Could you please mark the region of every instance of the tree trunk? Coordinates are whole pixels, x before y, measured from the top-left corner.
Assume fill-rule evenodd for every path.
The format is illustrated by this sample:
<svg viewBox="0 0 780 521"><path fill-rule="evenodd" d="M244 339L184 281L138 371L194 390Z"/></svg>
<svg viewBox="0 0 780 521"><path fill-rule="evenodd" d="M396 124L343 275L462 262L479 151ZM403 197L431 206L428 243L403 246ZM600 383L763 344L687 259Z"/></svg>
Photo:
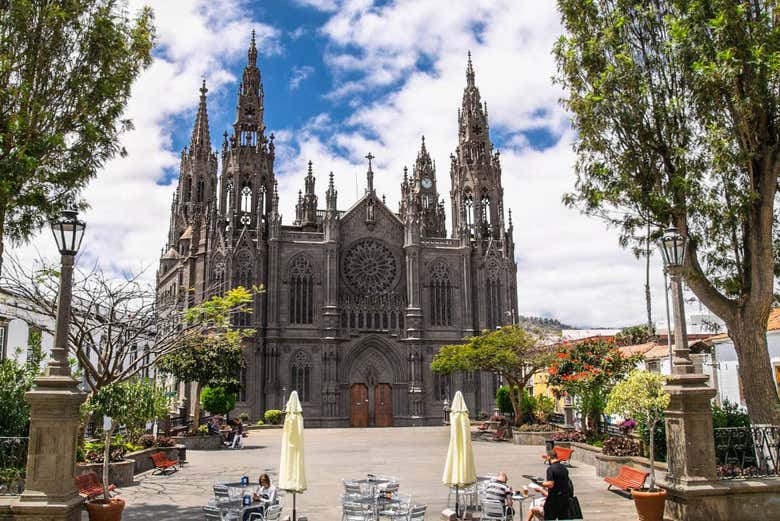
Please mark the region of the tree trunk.
<svg viewBox="0 0 780 521"><path fill-rule="evenodd" d="M649 429L650 433L649 438L649 461L650 465L649 474L649 491L654 492L655 490L655 479L654 456L654 447L655 429L657 421L648 421Z"/></svg>
<svg viewBox="0 0 780 521"><path fill-rule="evenodd" d="M746 311L732 323L727 324L730 337L734 342L745 401L752 424L765 424L780 425L780 413L778 409L778 397L777 390L772 373L772 366L768 351L766 334L767 316L762 313L751 313Z"/></svg>
<svg viewBox="0 0 780 521"><path fill-rule="evenodd" d="M652 308L650 284L650 256L651 252L650 245L650 224L648 220L647 227L647 232L645 241L646 245L645 258L646 256L646 272L645 293L647 314L648 326L648 334L652 335L655 332L652 317Z"/></svg>
<svg viewBox="0 0 780 521"><path fill-rule="evenodd" d="M200 416L201 412L200 401L201 383L197 383L195 387L195 391L193 399L194 400L193 407L193 417L191 431L193 433L197 433L199 425Z"/></svg>
<svg viewBox="0 0 780 521"><path fill-rule="evenodd" d="M103 477L102 475L104 499L107 503L110 499L109 483L110 461L110 445L113 429L113 420L111 420L111 427L106 430L105 437L104 453L103 472Z"/></svg>
<svg viewBox="0 0 780 521"><path fill-rule="evenodd" d="M518 426L522 424L523 406L522 391L519 392L519 397L516 396L514 391L516 388L520 389L519 384L511 382L507 379L509 386L509 394L515 418L514 419L514 425Z"/></svg>

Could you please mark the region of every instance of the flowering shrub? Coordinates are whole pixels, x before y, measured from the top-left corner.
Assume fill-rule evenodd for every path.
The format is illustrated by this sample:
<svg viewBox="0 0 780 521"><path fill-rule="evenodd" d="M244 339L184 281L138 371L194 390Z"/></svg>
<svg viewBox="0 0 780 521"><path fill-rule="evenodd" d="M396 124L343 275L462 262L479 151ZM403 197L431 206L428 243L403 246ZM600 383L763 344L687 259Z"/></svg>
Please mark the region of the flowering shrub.
<svg viewBox="0 0 780 521"><path fill-rule="evenodd" d="M625 436L629 434L637 427L637 422L632 419L626 419L617 426Z"/></svg>
<svg viewBox="0 0 780 521"><path fill-rule="evenodd" d="M552 441L584 442L586 441L586 436L582 433L578 431L560 431L552 433Z"/></svg>
<svg viewBox="0 0 780 521"><path fill-rule="evenodd" d="M642 357L632 356L624 357L610 338L610 341L598 340L588 340L571 344L563 343L556 354L556 360L548 369L548 383L560 397L564 393L577 398L576 403L580 413L584 420L584 429L587 434L599 434L599 420L606 404L606 397L615 384L623 379Z"/></svg>
<svg viewBox="0 0 780 521"><path fill-rule="evenodd" d="M602 445L602 451L604 455L613 456L638 456L641 452L639 444L626 437L611 437L604 441Z"/></svg>
<svg viewBox="0 0 780 521"><path fill-rule="evenodd" d="M146 449L154 447L171 447L175 445L171 437L164 436L159 436L155 437L150 434L146 434L141 436L136 444Z"/></svg>

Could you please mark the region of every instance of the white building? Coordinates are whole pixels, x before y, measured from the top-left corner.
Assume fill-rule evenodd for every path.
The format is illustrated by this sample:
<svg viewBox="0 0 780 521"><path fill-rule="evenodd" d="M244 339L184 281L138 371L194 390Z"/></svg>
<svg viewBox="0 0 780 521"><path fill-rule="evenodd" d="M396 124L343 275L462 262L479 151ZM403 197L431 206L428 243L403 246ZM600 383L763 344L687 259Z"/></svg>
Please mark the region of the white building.
<svg viewBox="0 0 780 521"><path fill-rule="evenodd" d="M0 360L7 358L15 359L19 364L27 361L30 331L41 331L41 341L44 352L49 353L53 345L53 336L45 331L53 329L53 320L39 313L29 304L3 289L0 289Z"/></svg>

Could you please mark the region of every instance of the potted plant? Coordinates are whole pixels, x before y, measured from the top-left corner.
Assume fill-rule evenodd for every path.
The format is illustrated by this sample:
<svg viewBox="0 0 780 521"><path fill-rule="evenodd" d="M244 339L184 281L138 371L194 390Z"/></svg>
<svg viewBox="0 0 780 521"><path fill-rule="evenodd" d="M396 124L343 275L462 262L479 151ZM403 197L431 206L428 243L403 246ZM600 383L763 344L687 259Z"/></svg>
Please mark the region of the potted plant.
<svg viewBox="0 0 780 521"><path fill-rule="evenodd" d="M126 501L117 497L111 498L109 490L110 455L113 434L116 428L124 424L131 431L141 424L155 419L165 413L165 403L160 398L160 393L150 381L143 380L134 382L113 383L100 388L88 401L87 406L92 416L102 416L104 420L104 449L102 473L103 496L86 502L86 507L90 521L120 521Z"/></svg>
<svg viewBox="0 0 780 521"><path fill-rule="evenodd" d="M609 394L605 412L644 422L649 432L653 433L657 423L661 420L664 411L669 404L670 396L664 389L665 377L661 374L637 369L631 372L626 379L616 385ZM631 490L640 521L662 521L667 491L655 488L654 448L654 436L651 435L649 441L649 458L650 466L647 490Z"/></svg>
<svg viewBox="0 0 780 521"><path fill-rule="evenodd" d="M122 516L122 512L125 506L125 501L119 497L110 498L109 483L110 456L112 435L117 425L118 421L127 411L131 404L128 399L127 386L113 383L101 388L90 399L88 405L90 413L94 416L101 416L105 417L104 442L104 450L102 474L103 496L86 502L86 508L90 521L119 521Z"/></svg>

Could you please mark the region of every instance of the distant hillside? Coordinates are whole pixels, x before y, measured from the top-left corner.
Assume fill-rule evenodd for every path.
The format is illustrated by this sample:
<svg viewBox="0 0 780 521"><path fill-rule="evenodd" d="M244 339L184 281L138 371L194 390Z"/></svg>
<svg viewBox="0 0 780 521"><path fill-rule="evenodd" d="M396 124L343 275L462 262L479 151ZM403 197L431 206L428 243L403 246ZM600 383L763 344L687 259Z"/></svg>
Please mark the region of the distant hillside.
<svg viewBox="0 0 780 521"><path fill-rule="evenodd" d="M553 332L560 333L561 330L566 329L576 329L575 327L565 324L554 318L533 317L525 316L518 316L518 326L519 326L525 329L540 329L546 332Z"/></svg>

